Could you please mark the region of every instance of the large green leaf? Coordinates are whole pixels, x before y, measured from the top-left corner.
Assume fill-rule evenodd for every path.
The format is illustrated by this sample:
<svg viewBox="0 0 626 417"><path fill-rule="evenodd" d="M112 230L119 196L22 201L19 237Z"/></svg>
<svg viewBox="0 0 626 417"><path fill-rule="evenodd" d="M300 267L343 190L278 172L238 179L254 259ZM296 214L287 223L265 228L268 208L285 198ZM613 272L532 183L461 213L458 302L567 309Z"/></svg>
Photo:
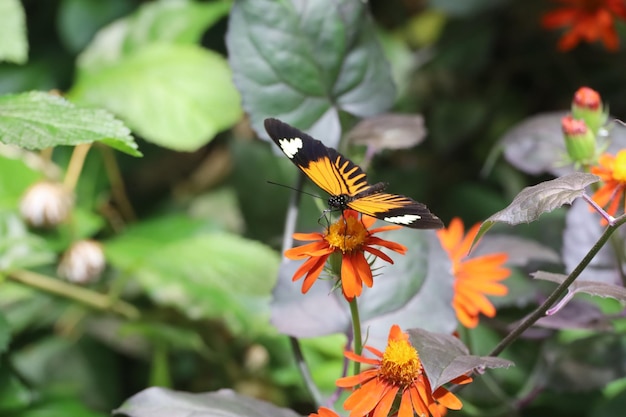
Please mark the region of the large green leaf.
<svg viewBox="0 0 626 417"><path fill-rule="evenodd" d="M134 156L140 156L137 146L124 124L112 116L109 112L99 109L91 109L78 107L61 97L51 94L40 92L30 92L14 95L6 95L0 98L0 142L30 149L42 149L62 145L75 145L99 141L107 145Z"/></svg>
<svg viewBox="0 0 626 417"><path fill-rule="evenodd" d="M151 44L108 65L93 67L79 67L77 81L69 95L78 102L106 108L123 118L131 128L147 140L168 148L184 151L193 151L210 141L218 132L232 126L242 115L238 94L231 80L231 74L225 59L218 54L194 45Z"/></svg>
<svg viewBox="0 0 626 417"><path fill-rule="evenodd" d="M232 126L242 115L239 95L232 83L230 69L221 55L196 46L205 30L216 22L228 12L231 3L224 1L201 3L186 1L160 1L144 5L135 14L115 22L101 30L79 58L77 81L69 95L79 101L107 108L126 120L133 129L147 140L175 150L192 151L209 142L219 132Z"/></svg>
<svg viewBox="0 0 626 417"><path fill-rule="evenodd" d="M442 248L434 232L412 230L404 228L381 234L382 238L403 244L409 249L405 256L392 253L393 265L377 260L374 264L375 274L373 288L364 287L363 294L357 299L363 327L368 329L368 344L384 349L391 324L397 324L404 329L415 327L450 334L457 326L455 314L452 307L453 277L449 258ZM301 294L302 281L292 282L292 277L300 262L286 261L281 267L272 305L272 322L281 332L297 337L313 337L336 333L350 333L351 323L349 308L340 290L331 291L333 283L326 279L319 279L306 294Z"/></svg>
<svg viewBox="0 0 626 417"><path fill-rule="evenodd" d="M143 4L133 15L120 19L100 30L92 42L79 57L79 67L83 70L96 70L98 67L112 65L154 43L177 44L195 44L199 42L204 31L229 12L231 2L223 1L215 1L208 3L202 3L185 0L162 0Z"/></svg>
<svg viewBox="0 0 626 417"><path fill-rule="evenodd" d="M113 411L113 415L118 416L141 417L211 417L215 416L226 417L300 417L292 410L277 407L272 404L238 394L230 390L223 390L207 393L194 393L180 392L158 387L152 387L138 393L129 399L118 409Z"/></svg>
<svg viewBox="0 0 626 417"><path fill-rule="evenodd" d="M128 239L123 235L105 244L107 256L111 264L123 269L134 277L136 281L157 304L176 307L192 319L209 318L224 318L234 331L258 329L268 321L270 291L274 284L279 260L276 253L260 243L222 232L180 235L174 234L172 238L154 239L153 230L144 229L144 235L132 230Z"/></svg>
<svg viewBox="0 0 626 417"><path fill-rule="evenodd" d="M263 120L269 116L278 117L326 141L327 146L336 146L340 135L339 112L345 111L361 117L379 113L389 108L394 101L395 92L388 64L376 37L376 33L365 2L350 0L319 0L315 2L259 0L237 0L231 12L227 40L230 62L234 72L234 80L242 95L244 107L251 118L252 124L257 132L263 132Z"/></svg>
<svg viewBox="0 0 626 417"><path fill-rule="evenodd" d="M27 61L28 47L26 31L25 15L20 0L3 0L0 4L0 60L4 60L19 64L23 64Z"/></svg>

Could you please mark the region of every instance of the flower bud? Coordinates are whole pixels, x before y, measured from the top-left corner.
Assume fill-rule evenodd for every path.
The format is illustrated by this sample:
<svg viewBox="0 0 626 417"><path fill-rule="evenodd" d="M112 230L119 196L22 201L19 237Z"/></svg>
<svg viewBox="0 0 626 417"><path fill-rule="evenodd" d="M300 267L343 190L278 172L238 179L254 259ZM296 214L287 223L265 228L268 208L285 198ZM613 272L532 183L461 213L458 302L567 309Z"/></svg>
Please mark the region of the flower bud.
<svg viewBox="0 0 626 417"><path fill-rule="evenodd" d="M561 119L562 130L565 138L565 143L568 154L572 161L576 163L583 163L587 164L594 161L596 153L596 140L595 135L588 129L584 120L578 120L569 115Z"/></svg>
<svg viewBox="0 0 626 417"><path fill-rule="evenodd" d="M102 246L98 242L91 240L82 240L76 242L69 247L62 257L57 270L59 276L73 283L85 284L96 281L100 276L104 270L106 262Z"/></svg>
<svg viewBox="0 0 626 417"><path fill-rule="evenodd" d="M599 93L588 87L581 87L576 92L572 104L572 114L575 119L583 119L590 131L595 135L597 134L599 129L605 124L608 116L604 110Z"/></svg>
<svg viewBox="0 0 626 417"><path fill-rule="evenodd" d="M28 188L22 197L20 204L20 211L23 218L33 227L42 227L49 228L57 226L68 218L72 209L74 204L74 200L72 192L66 188L63 184L44 181L35 184Z"/></svg>

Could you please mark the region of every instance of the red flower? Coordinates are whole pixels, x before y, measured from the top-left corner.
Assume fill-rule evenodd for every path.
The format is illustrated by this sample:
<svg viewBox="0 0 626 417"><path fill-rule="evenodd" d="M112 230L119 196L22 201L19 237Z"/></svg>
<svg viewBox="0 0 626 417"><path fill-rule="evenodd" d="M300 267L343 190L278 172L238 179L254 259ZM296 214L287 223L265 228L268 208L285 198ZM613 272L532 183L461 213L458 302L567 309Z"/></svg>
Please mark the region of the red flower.
<svg viewBox="0 0 626 417"><path fill-rule="evenodd" d="M359 220L357 211L345 210L342 217L323 233L294 233L294 239L304 241L314 241L305 245L287 250L284 255L288 258L296 260L308 258L293 275L294 282L306 274L302 288L302 293L306 293L311 287L322 271L330 255L334 253L341 254L342 261L341 268L341 283L343 294L348 301L361 294L363 284L372 287L373 279L371 268L365 256L365 251L388 262L393 263L391 258L373 245L382 246L402 254L406 253L407 248L400 244L382 239L373 235L376 233L400 228L402 226L390 225L368 230L374 223L376 219L365 215Z"/></svg>
<svg viewBox="0 0 626 417"><path fill-rule="evenodd" d="M589 43L601 40L607 50L614 51L618 49L619 41L614 25L614 19L626 19L626 3L622 0L557 0L566 5L544 15L542 19L542 26L548 29L565 28L567 29L558 44L558 50L567 51L573 49L581 40Z"/></svg>

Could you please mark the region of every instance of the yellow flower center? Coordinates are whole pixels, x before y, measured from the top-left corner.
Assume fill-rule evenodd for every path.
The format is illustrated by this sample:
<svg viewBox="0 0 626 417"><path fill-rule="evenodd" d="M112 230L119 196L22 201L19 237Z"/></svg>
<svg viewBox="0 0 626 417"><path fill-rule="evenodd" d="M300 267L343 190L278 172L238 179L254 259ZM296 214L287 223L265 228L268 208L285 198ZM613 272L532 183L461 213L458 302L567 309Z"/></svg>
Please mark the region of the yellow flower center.
<svg viewBox="0 0 626 417"><path fill-rule="evenodd" d="M619 151L616 156L613 169L613 178L618 181L622 182L626 182L626 149Z"/></svg>
<svg viewBox="0 0 626 417"><path fill-rule="evenodd" d="M341 218L336 222L330 226L328 231L324 238L331 247L340 249L342 253L351 252L359 249L366 243L368 235L368 231L358 218L352 217L345 218Z"/></svg>
<svg viewBox="0 0 626 417"><path fill-rule="evenodd" d="M387 346L383 355L382 364L379 370L379 376L388 382L405 387L411 384L421 373L421 364L417 350L406 340L391 340Z"/></svg>

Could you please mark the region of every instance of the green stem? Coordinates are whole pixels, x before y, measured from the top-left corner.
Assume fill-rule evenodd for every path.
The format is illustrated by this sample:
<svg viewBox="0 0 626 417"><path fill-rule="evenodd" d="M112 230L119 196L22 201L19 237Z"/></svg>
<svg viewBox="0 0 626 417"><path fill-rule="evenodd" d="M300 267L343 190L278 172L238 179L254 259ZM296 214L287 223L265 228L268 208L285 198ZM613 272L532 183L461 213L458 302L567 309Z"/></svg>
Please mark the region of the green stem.
<svg viewBox="0 0 626 417"><path fill-rule="evenodd" d="M511 344L546 313L551 306L566 292L568 288L587 266L595 256L606 243L615 230L620 226L626 222L626 215L622 215L614 220L613 224L609 225L591 249L569 275L535 311L528 316L499 343L489 354L489 356L497 356L507 347Z"/></svg>
<svg viewBox="0 0 626 417"><path fill-rule="evenodd" d="M361 355L363 349L360 318L357 301L355 296L349 303L351 314L352 319L354 351L356 355ZM360 374L360 362L354 361L354 375Z"/></svg>
<svg viewBox="0 0 626 417"><path fill-rule="evenodd" d="M120 300L113 301L107 296L85 288L80 287L40 274L31 271L23 270L14 270L6 274L7 278L13 281L21 283L43 291L79 302L95 309L114 312L123 316L129 319L137 319L140 315L140 311L132 305Z"/></svg>

